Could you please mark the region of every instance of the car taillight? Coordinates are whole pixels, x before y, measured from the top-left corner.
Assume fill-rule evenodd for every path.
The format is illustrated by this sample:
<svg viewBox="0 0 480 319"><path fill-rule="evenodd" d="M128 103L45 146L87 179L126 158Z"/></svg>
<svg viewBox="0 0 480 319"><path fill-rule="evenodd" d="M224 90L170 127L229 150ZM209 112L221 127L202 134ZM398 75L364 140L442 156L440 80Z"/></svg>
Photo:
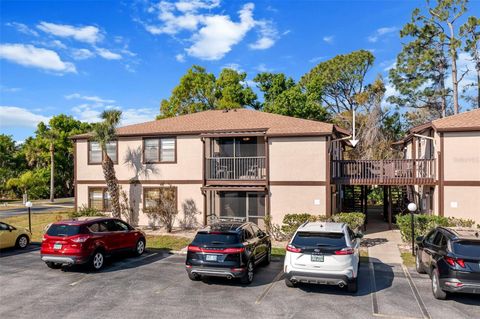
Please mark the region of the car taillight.
<svg viewBox="0 0 480 319"><path fill-rule="evenodd" d="M80 236L73 238L70 240L76 243L83 243L87 241L89 237L90 236Z"/></svg>
<svg viewBox="0 0 480 319"><path fill-rule="evenodd" d="M200 252L203 250L200 247L192 245L189 245L188 247L188 251L191 252Z"/></svg>
<svg viewBox="0 0 480 319"><path fill-rule="evenodd" d="M354 249L350 248L343 248L343 249L336 251L335 250L335 255L350 255L354 254Z"/></svg>
<svg viewBox="0 0 480 319"><path fill-rule="evenodd" d="M241 253L245 251L245 247L241 247L239 248L227 248L224 250L223 251L224 253L229 254Z"/></svg>
<svg viewBox="0 0 480 319"><path fill-rule="evenodd" d="M301 248L298 248L290 244L289 243L286 247L286 250L290 252L297 253L303 252Z"/></svg>
<svg viewBox="0 0 480 319"><path fill-rule="evenodd" d="M455 259L451 257L445 256L444 259L450 266L454 267L456 262L461 268L465 268L465 263L463 259Z"/></svg>

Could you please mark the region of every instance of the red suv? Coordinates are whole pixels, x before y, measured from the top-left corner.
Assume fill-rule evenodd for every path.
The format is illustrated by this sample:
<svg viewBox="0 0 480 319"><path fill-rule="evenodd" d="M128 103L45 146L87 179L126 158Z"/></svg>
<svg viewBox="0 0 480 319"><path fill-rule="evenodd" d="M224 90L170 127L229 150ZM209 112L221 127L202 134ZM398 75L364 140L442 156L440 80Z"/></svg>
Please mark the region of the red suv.
<svg viewBox="0 0 480 319"><path fill-rule="evenodd" d="M64 265L87 264L94 270L98 270L102 268L104 264L105 257L120 252L132 252L138 255L143 254L146 245L145 234L141 231L134 228L120 219L112 218L97 218L85 220L69 220L53 223L48 229L42 240L41 249L41 259L51 268L58 268Z"/></svg>

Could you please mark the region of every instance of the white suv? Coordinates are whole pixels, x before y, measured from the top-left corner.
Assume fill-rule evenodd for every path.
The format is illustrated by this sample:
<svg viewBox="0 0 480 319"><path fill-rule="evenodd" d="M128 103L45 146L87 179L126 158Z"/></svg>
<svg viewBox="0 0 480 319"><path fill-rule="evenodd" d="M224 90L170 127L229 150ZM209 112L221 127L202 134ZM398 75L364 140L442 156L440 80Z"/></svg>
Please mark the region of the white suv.
<svg viewBox="0 0 480 319"><path fill-rule="evenodd" d="M288 287L294 287L296 283L307 283L333 285L337 285L341 287L347 286L349 292L357 292L357 280L359 265L359 251L360 241L362 234L355 234L345 223L313 222L309 222L300 226L287 246L287 250L284 263L285 282Z"/></svg>

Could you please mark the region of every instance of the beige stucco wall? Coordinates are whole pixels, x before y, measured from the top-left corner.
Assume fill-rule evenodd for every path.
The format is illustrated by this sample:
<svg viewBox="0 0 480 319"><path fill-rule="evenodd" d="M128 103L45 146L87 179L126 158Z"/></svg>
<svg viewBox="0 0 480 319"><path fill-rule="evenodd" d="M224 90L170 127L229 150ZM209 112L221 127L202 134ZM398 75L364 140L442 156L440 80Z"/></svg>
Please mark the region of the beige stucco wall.
<svg viewBox="0 0 480 319"><path fill-rule="evenodd" d="M480 181L480 132L444 132L444 177L445 181Z"/></svg>
<svg viewBox="0 0 480 319"><path fill-rule="evenodd" d="M461 186L445 186L444 207L444 216L448 217L450 216L460 218L472 219L476 221L477 224L480 224L480 186L473 187Z"/></svg>
<svg viewBox="0 0 480 319"><path fill-rule="evenodd" d="M286 214L299 213L307 213L317 215L325 215L326 203L326 193L325 186L270 186L271 200L270 202L271 206L271 213L273 224L282 224L283 218ZM319 202L315 203L316 199Z"/></svg>
<svg viewBox="0 0 480 319"><path fill-rule="evenodd" d="M325 137L283 137L281 138L271 138L268 140L269 144L270 168L270 181L325 181L326 173L326 167L325 163L326 153L326 142Z"/></svg>
<svg viewBox="0 0 480 319"><path fill-rule="evenodd" d="M177 163L171 163L149 164L146 171L144 163L142 165L142 138L120 138L118 142L118 163L115 168L117 179L122 180L129 180L136 177L141 180L202 180L202 143L199 136L177 136ZM88 144L87 140L79 140L77 143L77 180L103 180L103 173L101 165L88 165ZM137 167L144 169L135 169ZM132 159L129 162L128 158ZM135 164L132 167L131 163Z"/></svg>
<svg viewBox="0 0 480 319"><path fill-rule="evenodd" d="M177 226L187 221L191 216L199 224L203 224L203 201L204 199L200 189L202 184L172 184L171 186L177 187L177 202L179 213L176 218L175 226ZM134 217L134 224L138 224L140 226L149 226L151 222L146 214L143 214L143 187L151 187L160 186L160 184L154 185L147 185L143 186L139 184L121 184L122 191L125 191L129 198L130 203L129 203L135 212ZM88 206L88 187L104 187L107 185L93 185L79 184L77 187L77 198L78 208L83 205Z"/></svg>

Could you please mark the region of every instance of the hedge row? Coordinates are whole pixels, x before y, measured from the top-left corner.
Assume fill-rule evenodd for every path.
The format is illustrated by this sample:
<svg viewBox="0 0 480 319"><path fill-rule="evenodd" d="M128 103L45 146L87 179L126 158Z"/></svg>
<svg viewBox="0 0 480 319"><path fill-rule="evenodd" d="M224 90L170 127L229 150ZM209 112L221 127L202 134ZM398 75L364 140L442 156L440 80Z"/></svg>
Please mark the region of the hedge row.
<svg viewBox="0 0 480 319"><path fill-rule="evenodd" d="M355 213L342 213L336 214L329 218L324 215L313 215L305 213L301 214L288 214L284 216L283 223L281 230L287 237L291 237L295 232L299 226L306 222L323 221L337 222L344 223L348 224L352 230L357 230L361 228L364 224L365 218L365 214L356 212Z"/></svg>
<svg viewBox="0 0 480 319"><path fill-rule="evenodd" d="M433 229L438 226L451 227L472 227L476 224L473 220L463 219L451 217L445 217L430 215L414 214L414 225L415 231L414 238L417 238L419 236L424 236ZM411 242L412 238L411 223L411 218L410 214L405 214L397 216L396 223L400 230L401 234L403 240L407 242Z"/></svg>

